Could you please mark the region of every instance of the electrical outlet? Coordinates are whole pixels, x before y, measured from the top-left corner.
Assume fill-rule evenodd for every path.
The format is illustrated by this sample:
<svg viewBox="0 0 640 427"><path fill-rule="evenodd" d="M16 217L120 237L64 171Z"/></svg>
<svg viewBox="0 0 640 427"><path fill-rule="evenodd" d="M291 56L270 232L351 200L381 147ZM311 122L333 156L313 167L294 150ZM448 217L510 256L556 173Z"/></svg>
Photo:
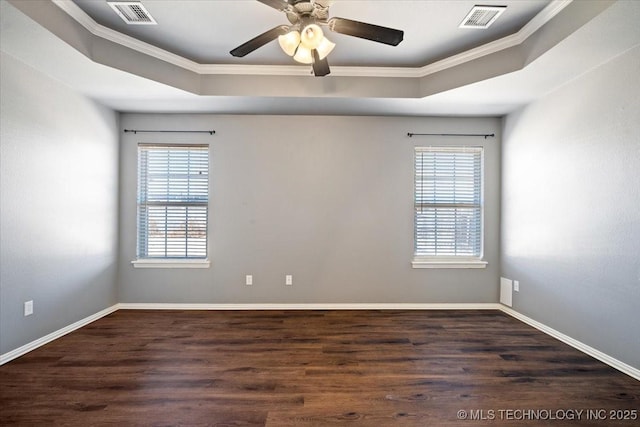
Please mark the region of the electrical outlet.
<svg viewBox="0 0 640 427"><path fill-rule="evenodd" d="M285 278L285 284L289 286L291 286L293 283L292 275L286 275Z"/></svg>
<svg viewBox="0 0 640 427"><path fill-rule="evenodd" d="M24 304L24 316L28 316L33 314L33 300L29 300L31 301L26 301Z"/></svg>
<svg viewBox="0 0 640 427"><path fill-rule="evenodd" d="M513 288L515 292L519 292L519 281L515 280L514 280L513 284Z"/></svg>
<svg viewBox="0 0 640 427"><path fill-rule="evenodd" d="M253 283L253 279L252 275L246 275L246 285L251 286Z"/></svg>

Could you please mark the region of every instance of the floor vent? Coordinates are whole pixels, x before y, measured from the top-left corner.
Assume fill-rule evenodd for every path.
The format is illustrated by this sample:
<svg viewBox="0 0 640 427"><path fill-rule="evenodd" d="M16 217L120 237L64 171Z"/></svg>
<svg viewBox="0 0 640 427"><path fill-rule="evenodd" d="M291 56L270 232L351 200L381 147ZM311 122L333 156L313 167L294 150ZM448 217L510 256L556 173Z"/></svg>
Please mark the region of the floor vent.
<svg viewBox="0 0 640 427"><path fill-rule="evenodd" d="M495 22L499 16L503 13L507 6L481 6L475 5L461 23L459 28L466 28L485 29Z"/></svg>
<svg viewBox="0 0 640 427"><path fill-rule="evenodd" d="M135 25L156 25L157 23L143 5L137 1L115 1L113 2L108 2L109 6L128 24Z"/></svg>

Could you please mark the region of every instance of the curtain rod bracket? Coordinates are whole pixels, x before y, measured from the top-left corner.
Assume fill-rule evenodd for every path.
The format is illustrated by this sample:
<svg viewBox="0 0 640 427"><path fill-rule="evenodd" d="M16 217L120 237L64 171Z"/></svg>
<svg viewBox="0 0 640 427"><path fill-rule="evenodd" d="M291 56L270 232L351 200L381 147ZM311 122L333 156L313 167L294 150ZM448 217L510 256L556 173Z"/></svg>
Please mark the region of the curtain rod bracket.
<svg viewBox="0 0 640 427"><path fill-rule="evenodd" d="M207 133L213 135L216 133L215 130L140 130L128 129L124 129L124 133L135 133L133 134L142 133Z"/></svg>
<svg viewBox="0 0 640 427"><path fill-rule="evenodd" d="M409 137L418 136L444 136L449 137L447 136L469 137L482 137L486 139L490 137L495 137L495 133L489 134L465 134L443 133L440 134L436 133L410 133L411 132L407 133L408 138Z"/></svg>

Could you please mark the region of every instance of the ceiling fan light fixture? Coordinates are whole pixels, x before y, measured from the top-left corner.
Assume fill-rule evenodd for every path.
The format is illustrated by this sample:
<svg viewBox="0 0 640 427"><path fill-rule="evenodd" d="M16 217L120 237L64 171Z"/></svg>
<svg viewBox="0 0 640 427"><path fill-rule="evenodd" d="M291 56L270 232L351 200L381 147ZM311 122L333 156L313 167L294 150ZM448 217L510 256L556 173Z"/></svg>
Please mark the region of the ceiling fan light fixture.
<svg viewBox="0 0 640 427"><path fill-rule="evenodd" d="M305 26L301 33L301 44L308 49L317 49L324 37L322 29L316 24L310 24Z"/></svg>
<svg viewBox="0 0 640 427"><path fill-rule="evenodd" d="M330 69L326 58L332 52L336 45L324 37L323 26L336 33L368 40L393 46L397 46L403 39L404 31L339 17L329 18L329 7L334 0L257 0L263 4L284 13L291 25L280 25L264 32L231 50L230 54L235 57L240 58L277 39L283 51L297 62L303 64L312 65L313 74L318 77L330 75Z"/></svg>
<svg viewBox="0 0 640 427"><path fill-rule="evenodd" d="M311 49L306 48L303 44L300 44L293 58L296 61L303 64L312 64L313 62L313 58Z"/></svg>
<svg viewBox="0 0 640 427"><path fill-rule="evenodd" d="M293 57L300 43L300 34L297 30L293 30L286 34L278 37L278 41L282 49L286 54Z"/></svg>
<svg viewBox="0 0 640 427"><path fill-rule="evenodd" d="M322 40L316 49L319 55L319 59L321 60L327 57L330 52L334 49L336 45L325 37L324 36Z"/></svg>

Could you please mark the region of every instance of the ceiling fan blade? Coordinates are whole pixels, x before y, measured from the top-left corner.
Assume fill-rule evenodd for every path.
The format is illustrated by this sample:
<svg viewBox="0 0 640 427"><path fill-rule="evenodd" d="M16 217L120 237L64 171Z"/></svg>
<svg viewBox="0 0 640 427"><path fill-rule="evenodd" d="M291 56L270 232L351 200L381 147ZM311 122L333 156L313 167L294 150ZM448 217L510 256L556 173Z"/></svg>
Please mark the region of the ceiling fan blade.
<svg viewBox="0 0 640 427"><path fill-rule="evenodd" d="M317 77L325 76L330 74L330 70L326 56L322 61L319 57L318 51L315 49L312 50L313 60L313 64L312 64L314 75Z"/></svg>
<svg viewBox="0 0 640 427"><path fill-rule="evenodd" d="M265 32L250 40L230 51L231 55L237 57L243 57L270 42L278 37L287 33L290 28L284 24L273 28Z"/></svg>
<svg viewBox="0 0 640 427"><path fill-rule="evenodd" d="M403 39L404 31L375 25L337 17L329 19L328 23L329 29L338 33L361 38L369 40L394 46L397 46Z"/></svg>
<svg viewBox="0 0 640 427"><path fill-rule="evenodd" d="M284 11L288 9L289 7L289 3L285 0L257 0L260 2L264 4L280 11Z"/></svg>

